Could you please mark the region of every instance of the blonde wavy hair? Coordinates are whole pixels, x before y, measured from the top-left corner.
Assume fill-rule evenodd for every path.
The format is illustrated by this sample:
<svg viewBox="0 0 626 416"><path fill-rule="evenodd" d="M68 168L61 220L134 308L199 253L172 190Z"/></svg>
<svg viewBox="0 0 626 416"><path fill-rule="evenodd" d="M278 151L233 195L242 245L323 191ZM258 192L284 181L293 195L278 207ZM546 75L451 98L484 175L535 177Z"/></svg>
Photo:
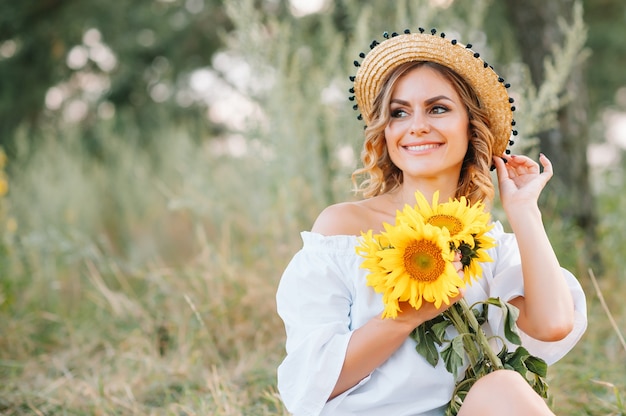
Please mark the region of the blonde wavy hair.
<svg viewBox="0 0 626 416"><path fill-rule="evenodd" d="M390 103L393 90L399 79L411 70L423 66L427 66L436 70L448 80L459 95L467 110L469 121L469 145L463 163L455 197L464 196L473 203L480 200L489 203L493 198L495 193L490 174L492 163L494 136L490 129L490 123L485 110L480 107L480 103L473 89L457 74L447 67L431 62L408 62L397 67L384 82L379 93L375 99L369 117L371 121L365 130L365 140L361 155L362 167L353 172L352 180L356 193L360 193L366 198L388 193L403 183L403 173L390 159L386 145L384 131L391 119ZM364 178L359 186L358 178Z"/></svg>

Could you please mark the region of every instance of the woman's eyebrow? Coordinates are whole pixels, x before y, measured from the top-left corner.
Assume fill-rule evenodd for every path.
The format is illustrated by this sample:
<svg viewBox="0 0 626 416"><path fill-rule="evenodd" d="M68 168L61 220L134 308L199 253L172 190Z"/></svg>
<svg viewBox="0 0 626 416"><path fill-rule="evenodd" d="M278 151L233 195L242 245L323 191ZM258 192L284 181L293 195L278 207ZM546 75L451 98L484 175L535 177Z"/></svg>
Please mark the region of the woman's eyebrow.
<svg viewBox="0 0 626 416"><path fill-rule="evenodd" d="M451 98L445 95L439 95L437 96L436 96L426 100L426 103L429 104L441 100L453 101Z"/></svg>
<svg viewBox="0 0 626 416"><path fill-rule="evenodd" d="M431 104L440 100L454 101L452 99L445 95L439 95L425 100L426 105L427 104ZM410 103L407 101L397 98L393 98L389 103L402 105L407 107Z"/></svg>

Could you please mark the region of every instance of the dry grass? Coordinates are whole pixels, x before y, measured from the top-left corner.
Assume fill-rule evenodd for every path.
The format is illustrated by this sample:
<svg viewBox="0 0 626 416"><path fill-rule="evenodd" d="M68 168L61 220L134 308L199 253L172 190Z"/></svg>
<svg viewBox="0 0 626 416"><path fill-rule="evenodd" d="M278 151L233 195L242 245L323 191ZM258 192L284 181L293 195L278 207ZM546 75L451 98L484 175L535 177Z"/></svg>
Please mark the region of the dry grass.
<svg viewBox="0 0 626 416"><path fill-rule="evenodd" d="M596 292L589 276L582 276L581 280L588 300L588 310L589 326L583 338L569 354L549 369L549 380L553 397L553 407L558 415L623 415L626 410L621 400L626 392L626 352L620 341L620 335L611 324ZM626 327L626 307L620 295L626 291L626 282L623 276L602 276L599 283L601 293L606 299L610 312L621 327Z"/></svg>
<svg viewBox="0 0 626 416"><path fill-rule="evenodd" d="M0 347L0 373L4 382L0 390L0 412L7 415L34 414L197 414L207 415L278 414L281 408L274 393L274 371L282 349L282 327L274 312L275 279L262 279L263 270L253 270L222 264L202 255L189 268L176 270L157 265L130 275L87 261L81 275L80 292L65 288L56 293L43 293L40 288L29 288L31 298L46 297L56 306L56 313L30 305L1 325L3 335ZM70 312L61 305L72 304Z"/></svg>
<svg viewBox="0 0 626 416"><path fill-rule="evenodd" d="M236 163L217 164L206 151L191 147L183 136L168 151L170 164L155 172L147 160L122 148L109 165L81 166L85 157L75 146L44 146L30 158L35 162L13 179L14 191L5 203L1 226L11 218L20 228L1 230L0 261L0 415L44 414L95 415L107 414L274 415L283 411L275 392L275 370L283 350L283 327L275 312L275 290L288 248L282 234L268 234L282 219L264 219L267 209L256 210L245 199L216 198L242 186L243 180L231 171L241 172ZM228 184L214 182L211 172L233 178ZM84 191L89 203L81 204L72 194ZM48 198L49 204L33 203ZM101 210L102 205L117 209Z"/></svg>
<svg viewBox="0 0 626 416"><path fill-rule="evenodd" d="M57 270L59 280L52 286L37 280L23 286L20 295L25 302L4 303L0 345L0 413L4 415L42 414L95 415L115 414L130 415L269 415L286 414L275 391L275 369L283 353L283 327L275 313L274 294L279 275L290 250L295 250L295 243L277 258L261 258L244 265L226 246L216 247L202 238L196 244L196 255L184 266L173 268L155 260L139 270L128 268L106 257L84 260L79 270ZM617 399L626 389L626 354L587 275L580 278L588 296L589 328L583 339L570 354L550 369L549 380L553 396L553 407L559 415L619 415L624 409ZM599 287L618 325L626 323L626 308L620 294L626 292L626 280L618 274L599 277Z"/></svg>

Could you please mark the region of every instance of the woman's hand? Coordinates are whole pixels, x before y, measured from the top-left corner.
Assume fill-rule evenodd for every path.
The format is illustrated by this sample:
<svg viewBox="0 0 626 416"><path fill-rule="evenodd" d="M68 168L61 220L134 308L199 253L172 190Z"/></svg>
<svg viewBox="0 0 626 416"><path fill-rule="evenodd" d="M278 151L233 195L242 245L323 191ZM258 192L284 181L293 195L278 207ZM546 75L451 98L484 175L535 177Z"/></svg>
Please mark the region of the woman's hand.
<svg viewBox="0 0 626 416"><path fill-rule="evenodd" d="M528 204L536 205L538 199L541 192L553 174L552 164L545 155L540 154L540 161L543 168L543 172L540 171L539 164L526 156L518 155L505 156L506 164L501 157L494 157L494 162L496 167L501 201L504 208L507 212L511 209L516 208L528 207Z"/></svg>

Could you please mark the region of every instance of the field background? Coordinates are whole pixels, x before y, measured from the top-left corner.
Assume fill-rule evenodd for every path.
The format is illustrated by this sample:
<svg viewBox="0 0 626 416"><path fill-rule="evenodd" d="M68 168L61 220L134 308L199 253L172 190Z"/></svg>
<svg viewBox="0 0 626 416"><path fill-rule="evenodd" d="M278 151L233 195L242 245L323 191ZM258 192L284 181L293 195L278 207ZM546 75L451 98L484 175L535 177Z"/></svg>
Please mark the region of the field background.
<svg viewBox="0 0 626 416"><path fill-rule="evenodd" d="M13 129L0 161L0 415L286 415L277 396L275 371L284 354L284 329L275 311L275 291L283 269L300 246L299 231L308 229L319 211L328 203L352 198L349 176L356 165L362 129L346 99L352 59L372 35L369 26L378 9L347 0L347 14L355 18L353 39L339 43L335 20L299 17L293 8L291 20L261 13L252 1L207 2L203 12L229 16L231 26L218 32L223 44L205 69L188 70L184 87L153 81L146 89L152 99L131 109L111 104L107 86L123 63L120 51L116 67L96 66L98 54L90 54L92 67L71 68L68 78L49 88L36 126L25 122ZM554 411L560 415L626 415L626 348L621 337L626 327L626 220L626 171L622 162L623 148L608 132L620 130L619 117L626 109L624 89L588 122L595 146L590 146L591 178L598 223L596 236L592 240L562 214L559 190L550 185L542 198L544 221L562 265L575 273L587 294L590 328L572 352L548 370ZM399 2L408 13L390 14L389 21L403 28L407 20L463 25L462 33L478 34L472 27L484 21L489 2L421 2ZM519 84L520 119L527 120L515 150L536 156L538 149L534 133L544 128L528 117L542 107L532 98L522 66L514 61L502 65ZM564 25L573 55L584 56L581 21ZM81 25L82 47L96 49L114 35L93 31ZM146 79L167 73L172 65L155 60L142 76ZM567 72L577 61L554 52L558 71ZM10 60L10 44L0 41L0 66ZM167 6L198 10L198 2L172 2ZM599 293L592 284L591 273L598 279ZM61 60L69 66L78 65L68 57ZM503 221L496 203L493 216ZM312 27L316 37L304 38ZM192 95L175 95L174 88Z"/></svg>

